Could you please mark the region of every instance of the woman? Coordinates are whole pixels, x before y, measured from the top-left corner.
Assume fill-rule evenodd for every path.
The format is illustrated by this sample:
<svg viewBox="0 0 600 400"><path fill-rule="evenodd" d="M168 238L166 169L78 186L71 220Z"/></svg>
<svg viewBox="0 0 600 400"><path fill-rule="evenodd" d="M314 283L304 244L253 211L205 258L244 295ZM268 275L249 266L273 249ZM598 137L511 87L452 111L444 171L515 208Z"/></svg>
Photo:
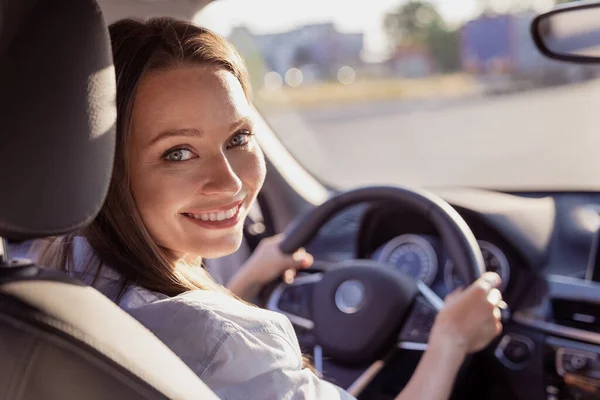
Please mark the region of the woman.
<svg viewBox="0 0 600 400"><path fill-rule="evenodd" d="M163 18L143 23L130 20L119 21L110 27L117 78L117 145L114 173L106 202L96 220L78 235L63 238L47 248L40 261L61 267L92 284L140 321L161 339L220 396L229 399L349 399L348 393L320 379L308 368L304 368L298 343L290 323L284 316L243 303L213 281L200 266L203 258L216 258L233 252L240 246L244 219L265 178L265 165L262 153L255 141L247 73L240 57L230 44L215 34L187 23ZM498 276L492 273L465 290L450 295L433 328L429 345L411 381L398 399L447 399L456 374L466 355L483 348L500 332ZM280 272L270 268L267 279L258 279L257 270L236 280L256 289ZM436 375L435 382L427 378Z"/></svg>

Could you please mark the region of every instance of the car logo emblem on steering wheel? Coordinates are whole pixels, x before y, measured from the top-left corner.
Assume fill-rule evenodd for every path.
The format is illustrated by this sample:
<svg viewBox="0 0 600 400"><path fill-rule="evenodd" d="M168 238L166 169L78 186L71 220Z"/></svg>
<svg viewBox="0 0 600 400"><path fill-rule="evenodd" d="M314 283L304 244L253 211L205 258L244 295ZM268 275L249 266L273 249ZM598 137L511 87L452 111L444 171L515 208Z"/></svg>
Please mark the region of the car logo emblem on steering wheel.
<svg viewBox="0 0 600 400"><path fill-rule="evenodd" d="M357 280L349 280L342 283L338 288L335 294L335 302L338 309L346 314L354 314L362 309L365 303L366 298L364 284Z"/></svg>

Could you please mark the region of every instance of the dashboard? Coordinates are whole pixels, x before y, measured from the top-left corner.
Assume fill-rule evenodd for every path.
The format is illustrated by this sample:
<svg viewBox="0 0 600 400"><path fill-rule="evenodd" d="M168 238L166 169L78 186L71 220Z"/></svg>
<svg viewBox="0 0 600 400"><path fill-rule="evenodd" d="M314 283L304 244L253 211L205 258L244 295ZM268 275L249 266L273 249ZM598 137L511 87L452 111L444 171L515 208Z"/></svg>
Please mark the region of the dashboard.
<svg viewBox="0 0 600 400"><path fill-rule="evenodd" d="M415 234L404 234L395 237L376 250L371 258L402 274L410 276L414 279L420 281L433 288L435 292L442 296L459 288L466 286L465 280L460 277L453 261L447 256L439 239L434 236ZM498 246L488 241L480 240L478 242L483 255L487 271L496 272L503 280L499 291L504 291L510 281L511 267L505 252Z"/></svg>
<svg viewBox="0 0 600 400"><path fill-rule="evenodd" d="M598 226L598 209L600 194L594 193L504 193L486 190L460 188L434 191L453 206L465 220L478 240L488 269L497 272L503 279L503 293L510 301L515 301L537 275L551 274L581 279L586 275ZM365 204L349 207L331 219L307 247L319 262L334 262L352 259L370 259L424 281L441 297L464 283L454 271L453 261L448 258L434 226L419 214L388 204Z"/></svg>

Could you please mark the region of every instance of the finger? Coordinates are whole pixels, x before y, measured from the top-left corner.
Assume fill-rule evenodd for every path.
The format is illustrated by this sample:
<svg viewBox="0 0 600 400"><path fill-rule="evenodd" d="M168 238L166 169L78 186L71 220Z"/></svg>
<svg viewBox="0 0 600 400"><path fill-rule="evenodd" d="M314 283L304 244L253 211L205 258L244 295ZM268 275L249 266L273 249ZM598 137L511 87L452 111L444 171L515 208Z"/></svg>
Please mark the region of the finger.
<svg viewBox="0 0 600 400"><path fill-rule="evenodd" d="M501 311L498 307L494 308L493 313L493 314L496 321L500 321L502 317L502 315Z"/></svg>
<svg viewBox="0 0 600 400"><path fill-rule="evenodd" d="M491 340L499 334L502 330L502 323L499 321L493 320L495 321L490 321L485 323L485 336L486 336Z"/></svg>
<svg viewBox="0 0 600 400"><path fill-rule="evenodd" d="M284 272L282 276L283 280L286 284L292 284L295 278L296 274L296 270L294 269L289 269L285 271Z"/></svg>
<svg viewBox="0 0 600 400"><path fill-rule="evenodd" d="M483 288L488 291L495 288L499 287L501 283L501 279L499 275L493 272L486 272L476 281L476 285Z"/></svg>
<svg viewBox="0 0 600 400"><path fill-rule="evenodd" d="M486 281L492 288L497 288L501 285L502 281L501 277L496 273L494 272L487 272L482 275L482 279Z"/></svg>
<svg viewBox="0 0 600 400"><path fill-rule="evenodd" d="M292 258L296 263L300 263L306 257L307 253L305 249L303 248L301 248L297 250L292 254Z"/></svg>
<svg viewBox="0 0 600 400"><path fill-rule="evenodd" d="M308 268L312 266L314 262L314 258L311 254L307 253L306 254L304 258L301 262L301 267L304 268Z"/></svg>
<svg viewBox="0 0 600 400"><path fill-rule="evenodd" d="M501 292L497 289L492 289L489 293L487 297L488 302L497 307L502 300L502 296Z"/></svg>
<svg viewBox="0 0 600 400"><path fill-rule="evenodd" d="M501 322L499 321L497 321L495 325L495 336L497 336L502 332L503 328L503 326Z"/></svg>
<svg viewBox="0 0 600 400"><path fill-rule="evenodd" d="M280 234L275 234L277 235L270 236L263 239L259 242L259 245L267 246L271 246L276 248L279 249L279 244L283 241L284 237Z"/></svg>
<svg viewBox="0 0 600 400"><path fill-rule="evenodd" d="M314 262L314 257L303 248L301 248L292 254L291 261L291 266L295 268L302 268L300 269L309 268Z"/></svg>

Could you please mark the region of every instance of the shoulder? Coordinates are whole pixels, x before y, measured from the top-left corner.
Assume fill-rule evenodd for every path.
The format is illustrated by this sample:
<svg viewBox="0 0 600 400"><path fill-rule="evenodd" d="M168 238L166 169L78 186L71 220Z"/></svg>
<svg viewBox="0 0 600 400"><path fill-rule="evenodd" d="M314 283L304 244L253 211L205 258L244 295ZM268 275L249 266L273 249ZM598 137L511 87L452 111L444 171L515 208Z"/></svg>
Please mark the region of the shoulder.
<svg viewBox="0 0 600 400"><path fill-rule="evenodd" d="M216 318L233 322L240 329L254 332L263 331L271 331L287 335L294 334L292 326L288 318L281 314L258 307L240 300L232 296L222 293L208 291L194 290L173 298L174 300L204 313L210 313Z"/></svg>

